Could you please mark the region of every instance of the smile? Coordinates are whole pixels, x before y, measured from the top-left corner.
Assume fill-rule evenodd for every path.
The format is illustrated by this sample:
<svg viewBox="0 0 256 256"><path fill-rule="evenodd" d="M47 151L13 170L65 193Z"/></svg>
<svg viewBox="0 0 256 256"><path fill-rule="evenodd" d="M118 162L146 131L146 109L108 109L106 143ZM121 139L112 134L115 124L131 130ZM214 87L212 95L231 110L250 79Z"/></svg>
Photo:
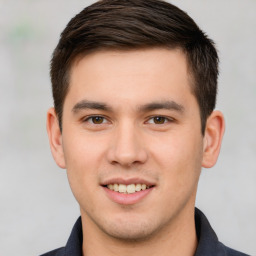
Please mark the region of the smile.
<svg viewBox="0 0 256 256"><path fill-rule="evenodd" d="M123 205L129 205L136 204L140 202L150 195L155 190L156 184L154 184L148 181L141 179L137 178L129 179L115 178L104 182L101 186L105 192L106 196L112 201L115 203Z"/></svg>
<svg viewBox="0 0 256 256"><path fill-rule="evenodd" d="M116 192L127 194L131 194L142 191L143 190L150 189L148 188L152 187L145 184L127 184L129 185L122 184L118 184L114 183L116 184L108 184L107 187L109 189Z"/></svg>

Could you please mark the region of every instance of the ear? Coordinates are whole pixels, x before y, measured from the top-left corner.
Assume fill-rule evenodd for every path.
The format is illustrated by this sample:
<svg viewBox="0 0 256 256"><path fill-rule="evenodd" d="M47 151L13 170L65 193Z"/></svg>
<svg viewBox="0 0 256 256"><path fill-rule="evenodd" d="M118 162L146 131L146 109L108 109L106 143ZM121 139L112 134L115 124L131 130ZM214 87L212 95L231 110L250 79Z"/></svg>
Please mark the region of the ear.
<svg viewBox="0 0 256 256"><path fill-rule="evenodd" d="M221 145L222 140L225 128L225 123L223 115L220 111L213 111L211 115L208 118L206 124L204 139L204 142L202 166L206 168L210 168L214 166L217 160L220 151Z"/></svg>
<svg viewBox="0 0 256 256"><path fill-rule="evenodd" d="M63 150L62 139L62 135L60 129L57 115L54 108L50 108L47 113L47 130L49 141L50 146L53 157L58 166L62 168L65 168L65 162Z"/></svg>

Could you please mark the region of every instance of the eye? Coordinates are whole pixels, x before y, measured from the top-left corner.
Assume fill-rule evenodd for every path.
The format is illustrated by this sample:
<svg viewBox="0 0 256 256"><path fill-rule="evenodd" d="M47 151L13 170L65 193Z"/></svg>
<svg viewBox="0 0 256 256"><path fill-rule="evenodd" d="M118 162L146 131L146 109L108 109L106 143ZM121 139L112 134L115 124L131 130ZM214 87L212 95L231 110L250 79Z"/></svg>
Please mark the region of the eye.
<svg viewBox="0 0 256 256"><path fill-rule="evenodd" d="M97 124L97 125L99 124L103 124L107 122L106 118L105 118L101 116L91 116L87 118L86 117L85 121L92 124Z"/></svg>
<svg viewBox="0 0 256 256"><path fill-rule="evenodd" d="M167 123L171 121L171 119L163 116L153 116L155 117L151 117L148 121L147 123L152 124L158 124L158 125Z"/></svg>

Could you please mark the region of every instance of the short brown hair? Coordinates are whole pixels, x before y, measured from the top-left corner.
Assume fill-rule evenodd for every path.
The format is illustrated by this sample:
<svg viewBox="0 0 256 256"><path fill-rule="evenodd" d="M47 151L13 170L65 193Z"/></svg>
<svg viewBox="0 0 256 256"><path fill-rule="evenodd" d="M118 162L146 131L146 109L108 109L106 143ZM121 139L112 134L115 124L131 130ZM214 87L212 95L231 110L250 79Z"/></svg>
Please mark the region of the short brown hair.
<svg viewBox="0 0 256 256"><path fill-rule="evenodd" d="M192 79L192 90L197 100L200 109L202 133L204 134L206 120L215 107L217 90L218 66L218 56L214 44L188 15L183 11L171 4L160 0L101 0L84 9L72 19L70 21L62 33L58 44L53 53L50 73L51 77L54 105L58 118L61 131L62 129L62 113L64 101L69 88L70 69L75 59L88 53L103 49L109 49L126 50L155 47L174 48L181 48L186 55L190 72Z"/></svg>

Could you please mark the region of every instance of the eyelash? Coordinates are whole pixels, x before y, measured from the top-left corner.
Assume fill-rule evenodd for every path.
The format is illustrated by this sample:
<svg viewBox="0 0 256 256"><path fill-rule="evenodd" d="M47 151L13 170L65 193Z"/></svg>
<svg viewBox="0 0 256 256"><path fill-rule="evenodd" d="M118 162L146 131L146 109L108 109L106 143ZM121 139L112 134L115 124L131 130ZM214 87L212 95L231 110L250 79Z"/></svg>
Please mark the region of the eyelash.
<svg viewBox="0 0 256 256"><path fill-rule="evenodd" d="M167 123L175 121L174 120L174 119L159 115L160 116L153 116L148 119L147 123L158 125L163 125ZM164 119L164 122L162 123L158 123L158 124L154 122L155 118L156 120L157 118ZM153 120L153 123L148 122L151 120Z"/></svg>
<svg viewBox="0 0 256 256"><path fill-rule="evenodd" d="M151 116L151 117L147 119L146 123L158 125L163 125L167 123L175 121L174 120L174 119L159 115L160 116ZM84 119L83 122L87 122L94 125L101 125L107 123L108 121L105 116L96 115L94 116L90 116ZM96 123L92 120L95 118L98 118L103 121L102 122ZM162 123L155 123L156 119L159 119L164 122ZM150 122L150 120L153 120L153 122Z"/></svg>
<svg viewBox="0 0 256 256"><path fill-rule="evenodd" d="M84 119L83 118L83 122L87 122L93 125L97 125L104 124L108 121L107 120L104 116L96 115L94 116L89 116ZM103 122L101 123L94 123L93 120L95 118L99 118L103 120Z"/></svg>

